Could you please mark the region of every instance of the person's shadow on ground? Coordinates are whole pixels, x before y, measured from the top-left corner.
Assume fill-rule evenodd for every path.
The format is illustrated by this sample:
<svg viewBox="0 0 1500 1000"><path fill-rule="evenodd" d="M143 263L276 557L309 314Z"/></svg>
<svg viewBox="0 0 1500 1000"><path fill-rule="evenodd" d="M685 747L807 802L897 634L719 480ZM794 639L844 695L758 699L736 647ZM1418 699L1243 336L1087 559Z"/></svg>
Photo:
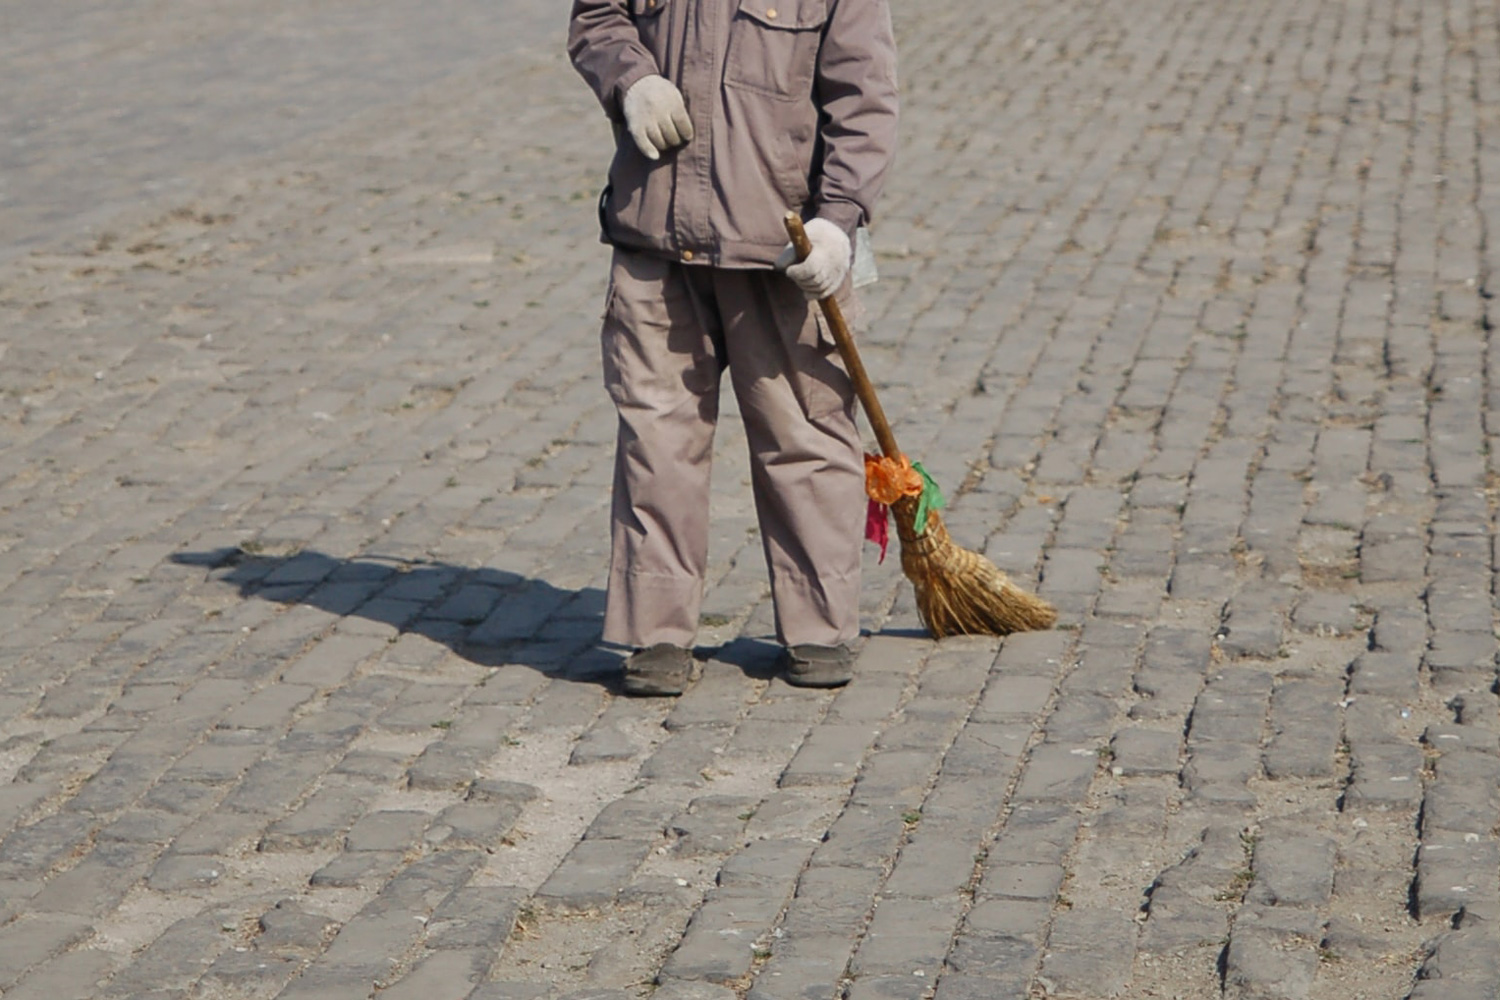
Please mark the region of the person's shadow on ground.
<svg viewBox="0 0 1500 1000"><path fill-rule="evenodd" d="M624 651L601 645L605 591L592 587L569 591L543 580L496 568L473 568L432 561L413 561L373 555L341 558L310 550L277 556L232 547L172 554L173 563L204 568L212 580L236 586L242 597L314 607L338 616L354 616L390 626L400 633L421 635L482 666L526 665L548 676L617 688ZM695 654L739 667L748 675L767 678L776 672L776 645L745 637L721 647L700 647Z"/></svg>

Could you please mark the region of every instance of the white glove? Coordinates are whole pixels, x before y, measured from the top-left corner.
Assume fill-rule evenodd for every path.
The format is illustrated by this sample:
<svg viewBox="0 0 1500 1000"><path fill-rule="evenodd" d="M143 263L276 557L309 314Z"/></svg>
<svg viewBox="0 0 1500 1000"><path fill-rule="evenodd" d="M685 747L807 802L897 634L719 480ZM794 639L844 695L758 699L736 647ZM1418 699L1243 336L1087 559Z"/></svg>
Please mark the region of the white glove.
<svg viewBox="0 0 1500 1000"><path fill-rule="evenodd" d="M650 160L658 160L662 152L692 140L694 130L681 93L675 85L660 75L649 75L632 84L625 94L623 101L623 111L628 131L643 154Z"/></svg>
<svg viewBox="0 0 1500 1000"><path fill-rule="evenodd" d="M812 246L811 252L805 261L797 262L795 248L789 244L778 257L774 267L781 270L799 286L808 299L815 300L829 297L839 288L850 268L852 253L850 238L838 225L826 219L814 218L805 224L806 234Z"/></svg>

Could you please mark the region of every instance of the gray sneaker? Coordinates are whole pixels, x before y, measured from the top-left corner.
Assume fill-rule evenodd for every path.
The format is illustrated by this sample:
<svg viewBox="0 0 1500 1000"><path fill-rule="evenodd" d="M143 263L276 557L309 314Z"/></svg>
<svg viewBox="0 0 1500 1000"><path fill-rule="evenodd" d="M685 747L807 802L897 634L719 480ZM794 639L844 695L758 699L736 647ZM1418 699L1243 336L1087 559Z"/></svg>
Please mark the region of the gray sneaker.
<svg viewBox="0 0 1500 1000"><path fill-rule="evenodd" d="M847 684L853 677L854 652L846 645L840 644L832 646L809 644L788 646L783 655L783 661L787 682L795 686L822 688L838 687Z"/></svg>
<svg viewBox="0 0 1500 1000"><path fill-rule="evenodd" d="M623 692L632 696L664 696L679 695L684 691L691 674L693 659L691 650L669 643L660 643L632 653L624 663Z"/></svg>

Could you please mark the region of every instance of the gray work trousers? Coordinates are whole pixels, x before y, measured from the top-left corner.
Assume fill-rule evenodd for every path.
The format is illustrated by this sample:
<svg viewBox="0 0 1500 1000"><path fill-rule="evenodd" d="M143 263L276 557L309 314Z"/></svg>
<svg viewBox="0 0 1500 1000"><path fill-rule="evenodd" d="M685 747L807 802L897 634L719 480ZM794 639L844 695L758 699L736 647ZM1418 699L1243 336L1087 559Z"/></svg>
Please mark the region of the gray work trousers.
<svg viewBox="0 0 1500 1000"><path fill-rule="evenodd" d="M692 265L616 248L601 339L605 385L618 410L619 420L612 511L612 554L604 627L605 641L640 647L662 642L691 646L698 627L708 557L710 464L722 373L727 366L748 437L752 486L774 601L778 639L787 644L832 644L852 640L858 633L860 557L865 511L863 462L851 384L815 304L807 302L793 282L771 270L734 270Z"/></svg>

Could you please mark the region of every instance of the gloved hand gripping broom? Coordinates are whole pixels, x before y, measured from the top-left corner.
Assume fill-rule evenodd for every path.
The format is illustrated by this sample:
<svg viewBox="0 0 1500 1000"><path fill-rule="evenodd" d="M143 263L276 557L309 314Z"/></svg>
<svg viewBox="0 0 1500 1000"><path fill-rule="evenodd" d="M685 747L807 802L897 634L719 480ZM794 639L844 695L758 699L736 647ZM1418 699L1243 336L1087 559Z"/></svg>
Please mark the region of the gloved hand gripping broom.
<svg viewBox="0 0 1500 1000"><path fill-rule="evenodd" d="M836 301L831 295L818 301L883 454L883 458L867 457L867 490L874 501L887 504L895 515L903 571L914 587L919 616L934 638L958 634L1004 634L1047 628L1054 624L1058 615L1050 604L1020 588L984 556L955 545L930 501L935 488L918 464L915 468L900 450ZM784 223L799 260L805 259L812 249L798 214L789 212Z"/></svg>

